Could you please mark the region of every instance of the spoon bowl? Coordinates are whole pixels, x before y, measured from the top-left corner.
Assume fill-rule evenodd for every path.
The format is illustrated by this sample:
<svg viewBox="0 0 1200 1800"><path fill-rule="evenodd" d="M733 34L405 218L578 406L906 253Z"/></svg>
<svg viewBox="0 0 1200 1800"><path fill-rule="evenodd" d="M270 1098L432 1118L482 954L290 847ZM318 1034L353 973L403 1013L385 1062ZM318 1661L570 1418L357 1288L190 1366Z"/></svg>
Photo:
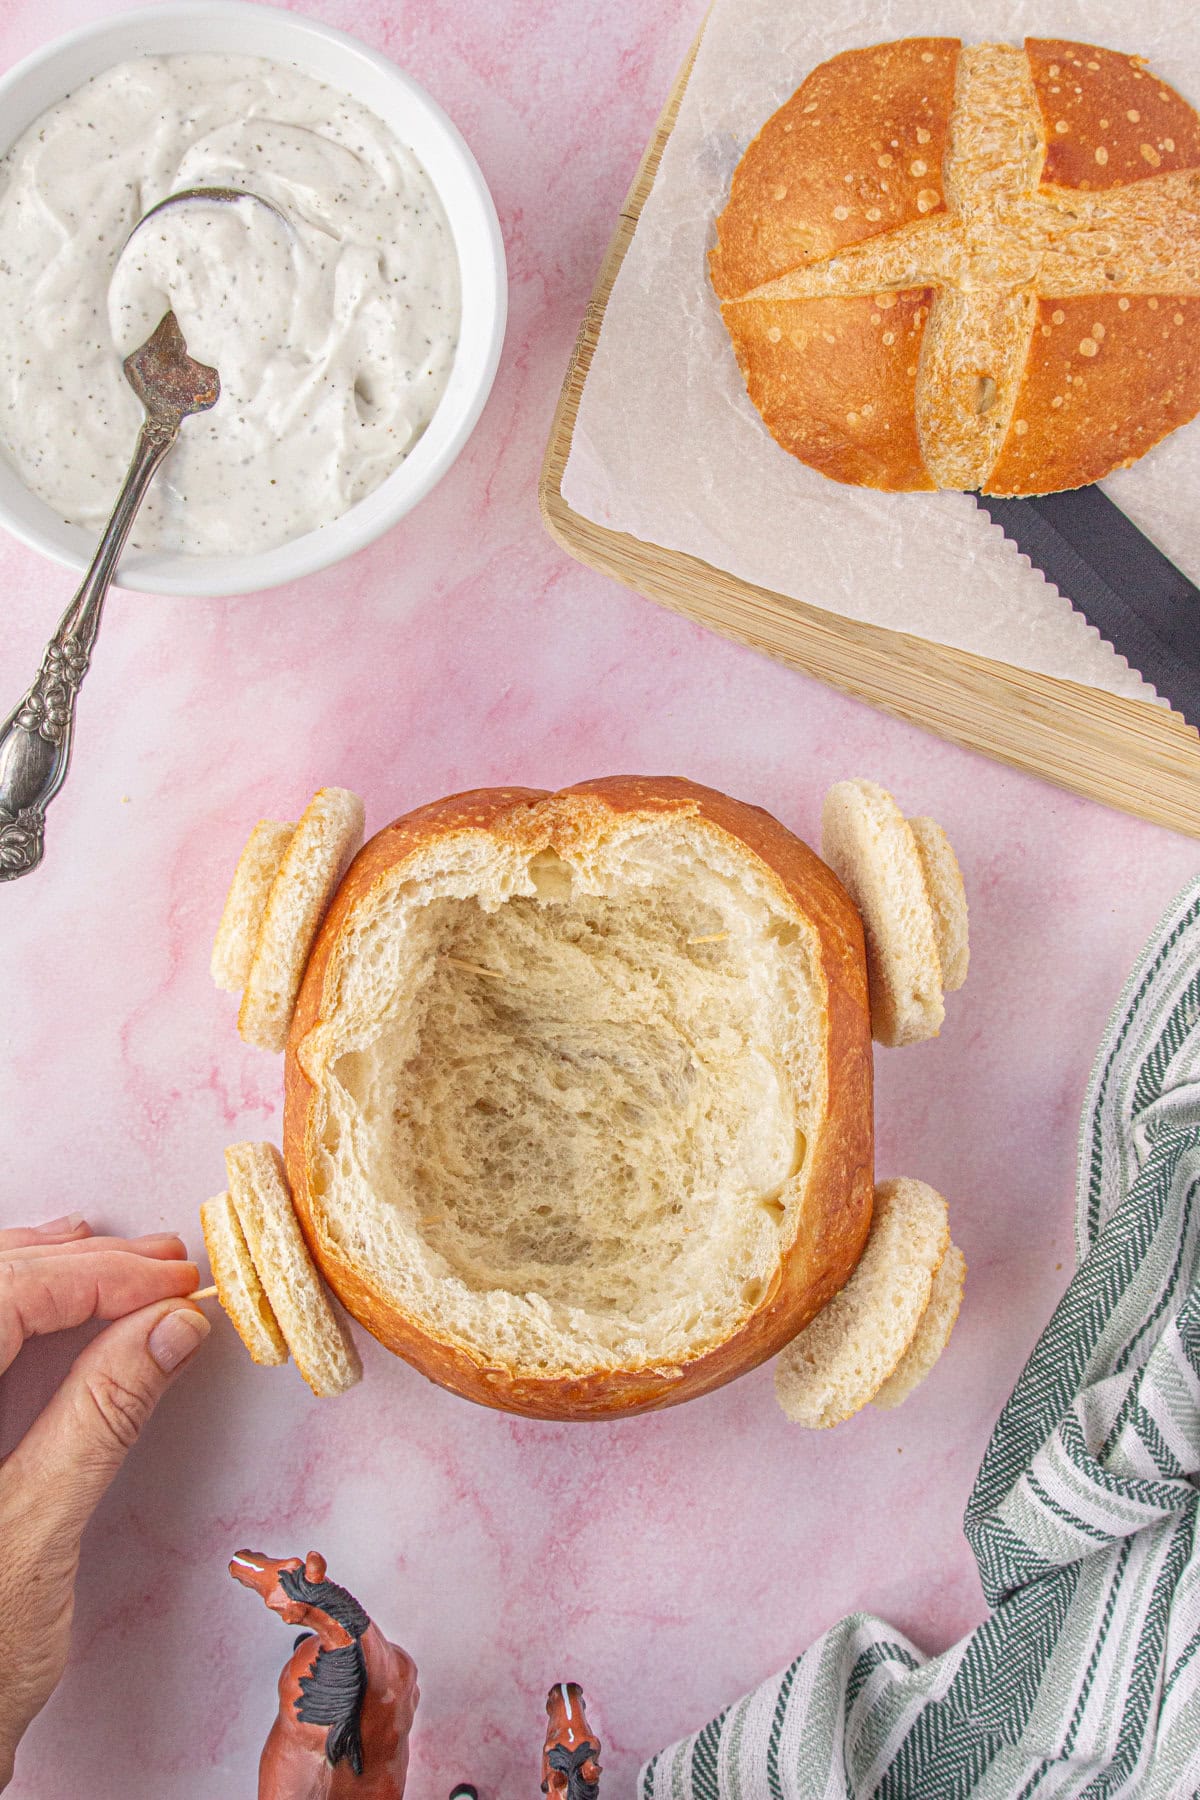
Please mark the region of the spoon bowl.
<svg viewBox="0 0 1200 1800"><path fill-rule="evenodd" d="M272 213L291 231L291 223L286 214L272 202L251 190L225 186L213 185L180 190L166 197L147 210L131 229L125 241L126 246L148 222L168 210L190 202L232 203L250 201Z"/></svg>

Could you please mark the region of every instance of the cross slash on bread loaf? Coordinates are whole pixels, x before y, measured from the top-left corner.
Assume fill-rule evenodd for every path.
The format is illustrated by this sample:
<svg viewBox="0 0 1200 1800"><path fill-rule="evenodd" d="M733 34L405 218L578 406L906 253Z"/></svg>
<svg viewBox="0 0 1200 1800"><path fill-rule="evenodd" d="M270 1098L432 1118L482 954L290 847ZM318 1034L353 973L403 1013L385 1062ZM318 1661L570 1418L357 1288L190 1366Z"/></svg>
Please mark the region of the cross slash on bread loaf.
<svg viewBox="0 0 1200 1800"><path fill-rule="evenodd" d="M324 1285L379 1340L450 1391L503 1410L544 1418L606 1418L669 1405L713 1389L781 1351L777 1389L789 1417L824 1427L868 1403L896 1404L929 1373L955 1322L965 1266L950 1242L945 1201L918 1181L873 1184L871 1035L894 1046L935 1036L967 965L967 915L961 875L946 837L930 819L908 820L886 791L865 780L837 783L826 800L821 857L763 811L679 778L611 777L559 792L483 789L418 808L361 849L362 803L342 790L321 790L296 827L260 822L238 866L213 951L215 978L243 994L238 1026L249 1042L285 1048L285 1160L268 1144L233 1146L227 1157L229 1190L202 1209L218 1295L258 1362L293 1356L316 1393L339 1393L359 1377L358 1357Z"/></svg>
<svg viewBox="0 0 1200 1800"><path fill-rule="evenodd" d="M1190 104L1153 74L1142 58L1065 40L1027 39L1023 48L931 36L849 50L816 68L761 130L735 171L711 256L711 278L751 400L781 447L835 480L889 490L978 489L997 495L1026 495L1082 486L1130 464L1200 409L1200 119Z"/></svg>

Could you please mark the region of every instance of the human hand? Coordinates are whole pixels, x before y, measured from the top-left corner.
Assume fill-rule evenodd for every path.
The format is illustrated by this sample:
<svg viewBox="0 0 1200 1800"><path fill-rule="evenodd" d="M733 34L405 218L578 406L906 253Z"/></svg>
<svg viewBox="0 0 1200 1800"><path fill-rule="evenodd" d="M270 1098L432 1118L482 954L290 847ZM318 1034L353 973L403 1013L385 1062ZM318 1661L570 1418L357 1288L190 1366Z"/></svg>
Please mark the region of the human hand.
<svg viewBox="0 0 1200 1800"><path fill-rule="evenodd" d="M26 1339L78 1326L92 1319L114 1321L82 1351L60 1388L0 1469L0 1789L11 1779L17 1743L60 1679L67 1656L82 1531L171 1378L208 1334L209 1322L198 1309L180 1301L198 1287L198 1273L179 1238L165 1234L130 1240L96 1236L77 1217L36 1229L0 1230L0 1375L9 1368Z"/></svg>

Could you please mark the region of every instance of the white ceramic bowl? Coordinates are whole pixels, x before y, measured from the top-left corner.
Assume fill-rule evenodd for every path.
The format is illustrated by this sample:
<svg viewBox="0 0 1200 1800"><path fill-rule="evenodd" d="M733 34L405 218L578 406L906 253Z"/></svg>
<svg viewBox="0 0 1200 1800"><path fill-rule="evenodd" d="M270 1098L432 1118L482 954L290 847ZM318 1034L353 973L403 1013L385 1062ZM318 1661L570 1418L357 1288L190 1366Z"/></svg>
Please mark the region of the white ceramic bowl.
<svg viewBox="0 0 1200 1800"><path fill-rule="evenodd" d="M422 162L445 207L457 251L462 285L461 331L450 380L429 426L408 457L371 493L338 519L284 545L251 555L217 557L127 550L117 579L122 587L171 594L200 596L248 592L293 580L350 555L393 525L427 494L456 459L480 415L493 381L503 340L507 302L506 263L495 207L476 162L456 128L423 89L386 59L341 32L302 16L240 0L171 0L88 24L29 57L0 80L0 156L41 112L100 71L138 55L204 51L254 55L290 64L355 98L391 126ZM0 523L32 547L78 571L87 566L96 545L92 534L66 524L29 491L0 454Z"/></svg>

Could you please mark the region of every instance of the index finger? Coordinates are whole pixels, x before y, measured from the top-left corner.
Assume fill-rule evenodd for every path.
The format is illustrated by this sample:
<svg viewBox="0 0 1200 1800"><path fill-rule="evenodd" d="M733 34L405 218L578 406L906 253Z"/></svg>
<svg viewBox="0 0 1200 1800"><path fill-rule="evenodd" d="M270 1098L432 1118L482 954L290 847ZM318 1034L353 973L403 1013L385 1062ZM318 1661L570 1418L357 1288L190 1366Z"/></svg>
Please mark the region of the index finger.
<svg viewBox="0 0 1200 1800"><path fill-rule="evenodd" d="M159 1300L185 1297L200 1285L196 1265L174 1259L160 1260L125 1250L102 1250L55 1256L0 1259L0 1372L8 1368L26 1339L82 1325L91 1319L114 1320Z"/></svg>
<svg viewBox="0 0 1200 1800"><path fill-rule="evenodd" d="M138 1238L123 1238L100 1236L51 1242L6 1244L0 1236L0 1262L31 1260L40 1257L49 1259L108 1251L123 1250L158 1259L187 1260L187 1251L182 1239L173 1233L160 1233Z"/></svg>
<svg viewBox="0 0 1200 1800"><path fill-rule="evenodd" d="M6 1254L9 1250L31 1246L61 1244L65 1242L85 1242L92 1235L90 1225L78 1215L68 1215L62 1219L37 1227L16 1226L0 1230L0 1254Z"/></svg>

